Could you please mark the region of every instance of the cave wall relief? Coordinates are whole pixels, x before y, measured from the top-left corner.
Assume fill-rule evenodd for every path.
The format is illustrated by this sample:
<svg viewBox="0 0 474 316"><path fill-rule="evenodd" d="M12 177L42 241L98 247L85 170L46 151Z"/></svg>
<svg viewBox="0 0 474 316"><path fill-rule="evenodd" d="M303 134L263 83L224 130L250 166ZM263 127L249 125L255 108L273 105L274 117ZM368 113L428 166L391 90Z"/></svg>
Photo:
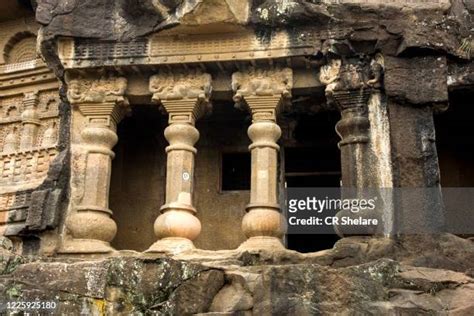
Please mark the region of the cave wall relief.
<svg viewBox="0 0 474 316"><path fill-rule="evenodd" d="M14 236L24 229L29 210L32 205L31 196L35 189L39 187L46 178L51 163L58 153L59 118L58 108L60 100L58 91L59 85L53 74L39 57L36 51L36 37L38 26L33 19L28 18L0 23L0 235Z"/></svg>

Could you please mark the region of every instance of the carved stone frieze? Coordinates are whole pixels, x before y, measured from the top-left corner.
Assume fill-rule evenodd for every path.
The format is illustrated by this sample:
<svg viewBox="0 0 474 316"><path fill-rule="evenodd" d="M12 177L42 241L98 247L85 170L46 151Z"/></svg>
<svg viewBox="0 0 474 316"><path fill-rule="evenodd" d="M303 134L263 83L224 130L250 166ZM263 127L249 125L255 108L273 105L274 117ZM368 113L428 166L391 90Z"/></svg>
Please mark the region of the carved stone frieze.
<svg viewBox="0 0 474 316"><path fill-rule="evenodd" d="M265 69L252 67L243 72L237 72L232 75L232 88L235 92L234 101L239 102L245 97L252 96L271 96L280 95L286 98L290 97L293 83L293 79L292 70L289 68L281 68Z"/></svg>
<svg viewBox="0 0 474 316"><path fill-rule="evenodd" d="M157 65L183 63L210 62L220 62L244 60L257 60L309 55L321 47L321 42L328 39L343 38L352 32L351 28L334 27L322 30L304 27L297 27L291 31L283 30L275 30L270 38L263 38L251 30L240 29L236 31L194 34L173 34L173 29L168 32L160 32L152 35L147 38L136 38L132 41L122 42L103 41L94 39L62 38L58 41L58 53L63 65L66 69L95 67L99 64L104 66L129 65Z"/></svg>
<svg viewBox="0 0 474 316"><path fill-rule="evenodd" d="M330 102L335 102L341 109L357 106L365 106L371 94L373 89L381 89L383 84L383 75L384 63L382 55L378 54L372 59L367 61L356 62L344 61L338 58L332 58L327 65L320 68L320 82L326 85L326 96Z"/></svg>
<svg viewBox="0 0 474 316"><path fill-rule="evenodd" d="M74 41L73 50L74 57L78 59L105 60L112 58L138 58L147 56L148 46L148 40L141 38L139 38L129 42L103 42L86 39L77 39ZM64 48L62 52L65 56L72 54L72 43L70 42L64 41Z"/></svg>
<svg viewBox="0 0 474 316"><path fill-rule="evenodd" d="M0 98L0 186L3 192L8 192L20 186L32 187L39 184L45 177L51 162L56 156L58 152L56 148L58 137L58 96L52 91L42 91L32 90L19 96Z"/></svg>
<svg viewBox="0 0 474 316"><path fill-rule="evenodd" d="M158 102L162 100L174 100L187 98L208 101L212 90L211 85L211 74L205 73L198 69L197 69L186 72L165 72L155 75L150 78L150 84L149 86L150 90L153 94L153 100Z"/></svg>
<svg viewBox="0 0 474 316"><path fill-rule="evenodd" d="M236 103L236 107L243 108L248 107L252 114L253 120L276 120L276 116L282 105L286 104L291 98L291 90L293 86L293 71L289 68L276 68L264 69L251 67L247 71L237 72L232 75L232 88L235 93L233 99Z"/></svg>
<svg viewBox="0 0 474 316"><path fill-rule="evenodd" d="M94 77L89 78L83 77L78 77L72 78L68 76L66 79L68 84L68 89L67 96L71 104L98 103L117 103L122 104L127 102L124 96L127 85L127 79L123 77L107 77L103 76L98 78Z"/></svg>
<svg viewBox="0 0 474 316"><path fill-rule="evenodd" d="M27 217L31 217L30 208L42 208L42 203L37 199L32 199L40 186L42 191L49 191L51 183L48 178L48 173L53 160L58 157L59 115L59 105L58 80L54 74L38 56L36 50L36 35L38 27L33 18L24 18L0 23L0 50L4 53L0 54L0 235L14 236L28 229ZM46 226L41 226L37 231L43 230ZM55 193L62 190L55 188Z"/></svg>
<svg viewBox="0 0 474 316"><path fill-rule="evenodd" d="M207 112L211 110L209 100L212 89L211 82L212 79L210 74L202 72L199 68L185 72L162 72L150 78L149 89L153 93L152 100L157 103L161 103L168 114L170 115L169 122L184 122L193 123Z"/></svg>
<svg viewBox="0 0 474 316"><path fill-rule="evenodd" d="M123 77L103 76L98 78L90 77L73 77L67 76L68 89L67 96L71 104L78 106L79 111L86 117L89 125L105 126L115 130L117 124L130 110L127 98L125 96L125 91L127 87L127 79Z"/></svg>

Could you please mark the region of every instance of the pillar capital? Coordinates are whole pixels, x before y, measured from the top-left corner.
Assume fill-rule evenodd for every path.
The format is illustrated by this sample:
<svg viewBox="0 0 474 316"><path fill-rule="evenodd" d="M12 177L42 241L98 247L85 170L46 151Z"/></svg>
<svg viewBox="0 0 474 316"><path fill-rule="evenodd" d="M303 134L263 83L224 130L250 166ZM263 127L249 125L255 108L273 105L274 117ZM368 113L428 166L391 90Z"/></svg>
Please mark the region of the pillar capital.
<svg viewBox="0 0 474 316"><path fill-rule="evenodd" d="M329 102L333 102L341 111L351 108L362 107L366 107L369 99L374 90L378 90L382 88L384 60L382 54L376 54L374 58L364 61L353 61L335 57L330 59L327 65L321 67L319 79L322 83L326 85L325 93Z"/></svg>
<svg viewBox="0 0 474 316"><path fill-rule="evenodd" d="M69 101L72 105L77 107L82 114L87 117L89 125L103 126L115 129L117 125L129 110L128 99L124 96L127 85L127 79L123 77L105 76L99 77L73 76L67 75L66 80L68 87L67 97Z"/></svg>
<svg viewBox="0 0 474 316"><path fill-rule="evenodd" d="M368 103L370 98L375 92L379 92L382 87L383 79L384 60L382 54L377 54L371 59L359 60L344 60L340 58L331 58L326 66L321 67L320 74L320 81L327 86L325 91L328 102L334 103L341 112L342 118L337 124L336 129L341 139L339 143L339 147L351 144L361 144L369 142L369 133L370 123L368 117Z"/></svg>
<svg viewBox="0 0 474 316"><path fill-rule="evenodd" d="M152 100L157 103L160 103L169 115L169 123L182 123L195 124L195 121L205 115L210 109L210 104L209 100L212 89L211 84L211 75L203 72L199 69L196 69L185 72L164 72L154 75L150 78L149 89L152 94L153 92Z"/></svg>
<svg viewBox="0 0 474 316"><path fill-rule="evenodd" d="M36 89L35 91L25 92L23 95L23 99L22 103L24 107L35 107L38 105L39 101L39 93Z"/></svg>
<svg viewBox="0 0 474 316"><path fill-rule="evenodd" d="M244 71L235 72L232 76L232 88L235 94L233 98L237 107L246 108L251 112L253 121L276 121L278 113L282 108L291 98L291 91L293 84L293 73L291 68L280 68L276 67L267 69L252 67Z"/></svg>

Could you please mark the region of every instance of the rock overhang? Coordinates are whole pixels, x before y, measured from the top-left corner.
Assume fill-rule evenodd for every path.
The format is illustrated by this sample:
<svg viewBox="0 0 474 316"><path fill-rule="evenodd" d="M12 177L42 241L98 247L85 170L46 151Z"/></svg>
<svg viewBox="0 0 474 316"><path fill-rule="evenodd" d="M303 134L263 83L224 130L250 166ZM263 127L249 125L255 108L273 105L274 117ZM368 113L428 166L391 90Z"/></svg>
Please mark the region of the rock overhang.
<svg viewBox="0 0 474 316"><path fill-rule="evenodd" d="M273 1L227 0L149 1L76 1L60 2L53 0L38 1L37 20L44 26L43 39L62 37L84 38L104 41L127 42L159 34L207 34L222 33L233 34L252 32L262 41L269 41L283 31L289 34L289 38L295 38L292 33L297 33L302 26L318 32L336 29L349 29L350 31L340 37L354 42L363 41L377 41L376 49L390 55L398 55L412 48L416 47L445 52L461 58L466 57L458 50L462 45L462 41L471 35L472 29L468 8L460 1L437 0L416 2L403 0L393 1L360 1L356 0L340 1L300 1L278 0ZM82 18L87 19L88 23L83 25Z"/></svg>

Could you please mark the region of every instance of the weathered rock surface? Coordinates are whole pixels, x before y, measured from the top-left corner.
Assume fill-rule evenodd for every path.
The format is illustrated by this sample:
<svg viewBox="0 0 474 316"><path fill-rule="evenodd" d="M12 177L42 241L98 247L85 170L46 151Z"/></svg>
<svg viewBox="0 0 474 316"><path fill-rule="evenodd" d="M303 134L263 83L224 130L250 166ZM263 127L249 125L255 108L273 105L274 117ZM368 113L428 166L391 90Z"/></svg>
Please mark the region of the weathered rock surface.
<svg viewBox="0 0 474 316"><path fill-rule="evenodd" d="M354 237L341 240L333 250L306 255L289 252L274 255L274 264L261 265L257 262L241 261L242 258L261 254L227 254L228 261L200 257L196 252L187 259L128 255L85 261L62 258L12 264L8 256L2 255L2 268L7 263L9 269L4 269L0 277L0 296L8 301L41 299L58 301L57 314L75 314L86 313L91 315L114 314L197 315L292 315L361 314L374 315L427 314L472 315L474 311L474 257L474 242L449 235L431 238L408 238L397 244L384 239ZM288 262L291 256L295 263ZM6 248L3 254L10 253Z"/></svg>
<svg viewBox="0 0 474 316"><path fill-rule="evenodd" d="M445 57L433 56L409 58L397 58L389 57L385 58L386 75L384 76L385 89L387 96L394 98L402 102L413 104L419 104L440 103L448 101L447 72L447 65ZM430 78L430 80L424 80L424 78Z"/></svg>
<svg viewBox="0 0 474 316"><path fill-rule="evenodd" d="M331 28L340 27L352 29L344 39L350 40L356 50L363 52L379 50L388 55L410 54L418 49L429 50L433 52L445 52L459 57L466 58L465 52L459 50L463 40L469 40L473 21L469 12L472 6L469 2L459 0L416 3L392 2L387 6L382 3L330 2L307 0L280 1L234 0L187 0L183 1L153 0L120 0L116 1L102 0L76 0L70 1L46 0L37 0L36 18L44 27L43 35L45 40L60 36L67 36L105 40L119 40L128 41L156 32L177 26L228 25L253 27L255 32L271 36L272 32L278 28L286 28L290 32L296 25L326 29L329 24Z"/></svg>
<svg viewBox="0 0 474 316"><path fill-rule="evenodd" d="M208 310L214 296L224 284L224 274L221 270L208 268L188 262L182 262L169 259L143 259L118 257L93 261L37 262L28 263L18 266L13 271L2 276L0 288L1 296L8 300L20 299L25 300L33 300L37 299L58 301L59 307L55 312L62 314L78 314L85 309L92 314L98 314L106 312L115 313L121 312L125 313L153 311L157 313L182 315L203 312Z"/></svg>

